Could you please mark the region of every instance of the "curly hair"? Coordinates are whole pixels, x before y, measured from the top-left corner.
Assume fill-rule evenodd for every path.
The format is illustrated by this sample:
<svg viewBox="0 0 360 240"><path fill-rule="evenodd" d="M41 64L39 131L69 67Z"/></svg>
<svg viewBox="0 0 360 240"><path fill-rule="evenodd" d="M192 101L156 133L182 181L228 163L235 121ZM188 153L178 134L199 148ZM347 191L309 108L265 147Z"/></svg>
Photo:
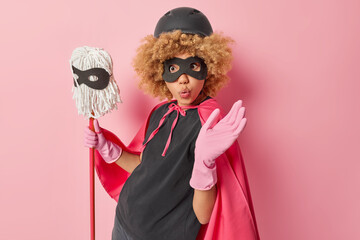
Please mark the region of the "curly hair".
<svg viewBox="0 0 360 240"><path fill-rule="evenodd" d="M142 44L137 50L137 54L134 59L133 64L134 69L140 78L139 87L152 96L162 99L167 98L169 101L173 97L171 93L168 89L162 77L163 71L163 62L176 56L174 55L185 53L202 58L207 66L208 72L203 89L203 93L208 96L214 97L217 93L228 81L227 72L231 69L232 51L228 45L234 41L231 38L222 36L221 34L215 33L206 37L201 37L197 35L183 33L179 30L167 33L163 33L156 39L152 34L145 37Z"/></svg>

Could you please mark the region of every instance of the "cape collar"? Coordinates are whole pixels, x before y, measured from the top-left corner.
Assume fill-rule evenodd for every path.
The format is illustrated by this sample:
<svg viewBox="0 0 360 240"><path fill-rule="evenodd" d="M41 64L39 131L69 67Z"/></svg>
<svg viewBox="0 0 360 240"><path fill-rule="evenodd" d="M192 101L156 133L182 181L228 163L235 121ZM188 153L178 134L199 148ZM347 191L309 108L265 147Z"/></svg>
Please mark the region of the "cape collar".
<svg viewBox="0 0 360 240"><path fill-rule="evenodd" d="M174 103L173 101L168 107L168 110L163 116L159 122L159 124L157 128L151 133L148 139L142 147L141 151L142 150L143 150L148 142L152 140L152 139L156 134L159 130L160 128L163 124L165 119L168 115L174 111L176 111L177 114L171 126L171 128L166 144L163 151L162 156L164 157L171 142L172 134L178 120L180 113L182 116L186 116L186 110L189 109L193 109L198 108L199 105L191 106L182 106L182 107Z"/></svg>

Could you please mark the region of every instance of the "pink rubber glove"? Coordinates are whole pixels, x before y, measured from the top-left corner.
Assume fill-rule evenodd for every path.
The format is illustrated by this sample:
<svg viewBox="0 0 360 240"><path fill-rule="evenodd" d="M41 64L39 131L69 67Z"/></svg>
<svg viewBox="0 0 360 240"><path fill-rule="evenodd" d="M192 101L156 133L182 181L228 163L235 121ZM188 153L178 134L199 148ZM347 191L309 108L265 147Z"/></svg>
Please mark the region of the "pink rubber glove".
<svg viewBox="0 0 360 240"><path fill-rule="evenodd" d="M106 139L102 133L98 122L95 118L93 122L94 126L95 132L94 132L87 127L86 126L85 133L85 147L94 148L98 151L104 160L104 161L108 163L112 163L116 161L120 156L122 152L122 148L110 141L106 140Z"/></svg>
<svg viewBox="0 0 360 240"><path fill-rule="evenodd" d="M217 179L215 159L225 152L234 142L238 137L245 126L246 122L246 118L244 118L245 108L241 106L243 101L239 100L232 107L228 114L216 124L215 123L221 110L216 109L212 112L208 119L202 127L197 138L195 146L195 161L191 179L190 180L190 184L194 189L203 190L209 190L217 183Z"/></svg>

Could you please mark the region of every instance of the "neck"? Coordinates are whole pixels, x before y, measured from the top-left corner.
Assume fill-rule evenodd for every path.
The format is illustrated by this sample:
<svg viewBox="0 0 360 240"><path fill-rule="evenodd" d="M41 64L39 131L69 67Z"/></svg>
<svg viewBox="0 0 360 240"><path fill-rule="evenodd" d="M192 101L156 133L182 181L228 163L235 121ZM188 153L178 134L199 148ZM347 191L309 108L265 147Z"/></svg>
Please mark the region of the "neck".
<svg viewBox="0 0 360 240"><path fill-rule="evenodd" d="M192 104L193 105L197 105L199 104L206 99L207 96L206 95L203 91L201 91L197 98L195 100Z"/></svg>

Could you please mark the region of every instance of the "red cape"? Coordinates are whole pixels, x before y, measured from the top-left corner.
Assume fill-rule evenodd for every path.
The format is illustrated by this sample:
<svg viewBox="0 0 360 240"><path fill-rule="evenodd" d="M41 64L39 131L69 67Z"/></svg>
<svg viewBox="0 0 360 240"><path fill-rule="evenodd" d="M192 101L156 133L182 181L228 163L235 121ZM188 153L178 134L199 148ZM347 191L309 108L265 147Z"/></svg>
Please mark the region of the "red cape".
<svg viewBox="0 0 360 240"><path fill-rule="evenodd" d="M238 143L236 141L225 153L218 157L216 161L218 181L217 182L217 197L211 217L210 222L202 227L196 240L260 240L259 236L249 188L244 164ZM101 183L110 196L117 201L122 188L130 173L128 173L116 164L108 164L101 158L100 154L96 150L95 159L95 167ZM143 142L150 117L152 112L160 106L167 102L162 102L153 109L144 125L141 128L129 146L125 146L114 134L104 129L103 132L106 138L120 146L126 151L140 155L140 151ZM217 108L221 108L217 102L213 99L208 99L200 104L197 109L200 117L201 123L204 124L211 112Z"/></svg>

